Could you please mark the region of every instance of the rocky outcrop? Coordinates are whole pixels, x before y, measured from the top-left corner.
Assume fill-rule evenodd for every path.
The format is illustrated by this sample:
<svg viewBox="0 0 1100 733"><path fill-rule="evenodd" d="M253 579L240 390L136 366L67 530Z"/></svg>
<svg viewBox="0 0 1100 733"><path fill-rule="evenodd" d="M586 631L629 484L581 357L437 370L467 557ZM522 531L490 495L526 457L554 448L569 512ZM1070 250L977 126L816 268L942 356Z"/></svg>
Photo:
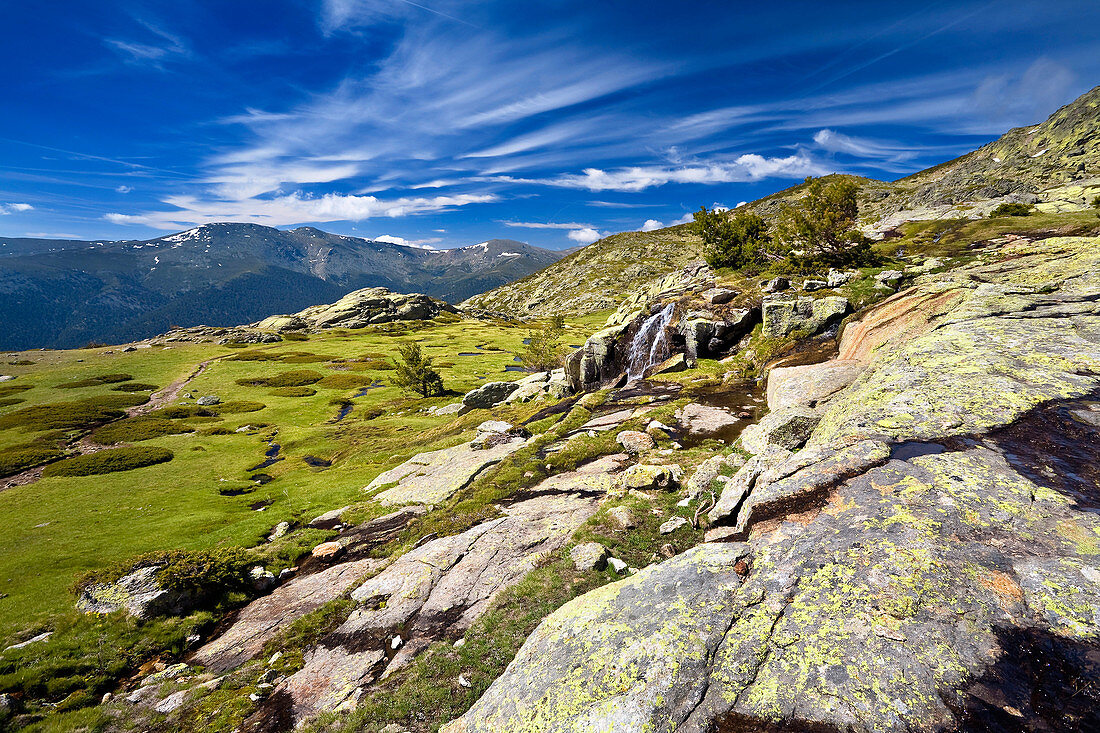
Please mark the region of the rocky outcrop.
<svg viewBox="0 0 1100 733"><path fill-rule="evenodd" d="M739 543L709 543L572 601L545 619L507 668L469 712L444 729L449 733L507 730L540 731L646 730L690 733L716 730L1090 730L1100 725L1100 616L1100 427L1100 281L1100 238L1005 242L973 264L942 275L926 276L867 315L861 328L847 330L841 355L865 363L866 371L818 408L821 416L804 449L794 453L768 442L725 487L738 483L740 493L718 520L734 523Z"/></svg>
<svg viewBox="0 0 1100 733"><path fill-rule="evenodd" d="M526 440L518 436L505 434L503 438L486 447L480 448L473 443L464 443L453 447L419 454L396 467L378 475L363 491L370 493L381 490L374 498L383 505L414 504L435 505L445 500L469 484L482 470L498 462L523 446Z"/></svg>
<svg viewBox="0 0 1100 733"><path fill-rule="evenodd" d="M442 301L420 294L399 294L380 287L355 290L333 304L312 306L292 315L272 316L252 325L256 328L279 331L302 330L319 330L333 328L347 328L352 329L398 321L425 320L434 318L443 313L457 312L454 307Z"/></svg>
<svg viewBox="0 0 1100 733"><path fill-rule="evenodd" d="M578 391L618 378L623 372L626 357L625 344L620 343L630 324L626 323L605 328L591 335L582 347L568 355L565 362L565 370L573 390Z"/></svg>
<svg viewBox="0 0 1100 733"><path fill-rule="evenodd" d="M804 337L819 333L840 320L851 309L847 299L841 296L829 296L818 298L803 296L795 297L783 295L767 296L763 301L762 310L763 335L770 338L783 338L795 332Z"/></svg>
<svg viewBox="0 0 1100 733"><path fill-rule="evenodd" d="M837 393L851 384L867 367L863 362L856 360L833 360L822 363L800 366L775 368L769 371L767 379L767 403L772 411L795 407L815 408L822 404Z"/></svg>

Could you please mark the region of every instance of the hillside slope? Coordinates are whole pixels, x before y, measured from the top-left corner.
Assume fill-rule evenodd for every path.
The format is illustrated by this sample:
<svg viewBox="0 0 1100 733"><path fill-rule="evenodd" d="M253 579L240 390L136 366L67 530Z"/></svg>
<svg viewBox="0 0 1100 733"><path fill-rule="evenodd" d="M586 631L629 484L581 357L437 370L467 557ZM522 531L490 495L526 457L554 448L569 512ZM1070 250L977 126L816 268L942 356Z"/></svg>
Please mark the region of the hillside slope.
<svg viewBox="0 0 1100 733"><path fill-rule="evenodd" d="M296 311L313 304L334 301L353 289L381 286L397 292L420 292L454 302L506 283L556 261L560 254L511 240L495 240L459 249L435 251L333 234L309 227L286 231L252 224L222 223L143 241L0 240L0 316L6 327L0 335L0 348L73 347L93 340L117 343L151 336L177 326L201 324L232 325L254 321L274 313Z"/></svg>
<svg viewBox="0 0 1100 733"><path fill-rule="evenodd" d="M969 219L985 217L999 203L1017 201L1035 204L1038 211L1047 213L1081 211L1100 193L1100 86L1055 112L1043 123L1013 130L973 152L890 183L847 175L861 185L860 218L866 232L876 237L907 221L942 219ZM529 277L471 298L463 305L519 315L545 316L558 312L577 315L613 307L629 295L644 288L652 280L702 257L701 241L684 225L650 232L629 232L605 238ZM779 214L786 205L802 196L803 183L752 202L743 207L769 219Z"/></svg>

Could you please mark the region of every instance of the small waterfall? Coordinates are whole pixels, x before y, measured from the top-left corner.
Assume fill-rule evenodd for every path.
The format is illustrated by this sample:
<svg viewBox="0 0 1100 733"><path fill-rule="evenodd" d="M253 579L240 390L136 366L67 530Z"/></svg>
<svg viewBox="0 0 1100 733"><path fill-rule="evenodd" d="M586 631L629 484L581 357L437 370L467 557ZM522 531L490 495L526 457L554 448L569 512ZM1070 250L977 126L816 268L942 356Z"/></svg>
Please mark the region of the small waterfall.
<svg viewBox="0 0 1100 733"><path fill-rule="evenodd" d="M656 357L664 355L660 348L666 345L665 331L673 315L674 303L668 303L662 310L646 319L635 335L631 343L628 365L628 381L633 381L642 377L646 370L658 362Z"/></svg>

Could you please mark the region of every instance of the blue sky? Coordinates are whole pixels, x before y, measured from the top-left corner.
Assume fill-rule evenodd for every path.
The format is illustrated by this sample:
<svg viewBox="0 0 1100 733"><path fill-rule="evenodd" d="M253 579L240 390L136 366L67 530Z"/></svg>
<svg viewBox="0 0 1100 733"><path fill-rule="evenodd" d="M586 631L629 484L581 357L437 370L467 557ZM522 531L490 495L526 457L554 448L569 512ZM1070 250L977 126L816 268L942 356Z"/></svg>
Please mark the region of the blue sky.
<svg viewBox="0 0 1100 733"><path fill-rule="evenodd" d="M556 249L586 243L603 234L673 224L703 204L736 205L786 187L806 176L836 171L893 179L968 151L1012 127L1037 121L1100 82L1100 4L1093 0L965 2L650 2L634 0L463 3L450 0L238 0L46 3L0 4L0 57L5 68L0 123L0 236L147 238L210 221L249 221L281 227L309 224L340 233L447 248L505 236Z"/></svg>

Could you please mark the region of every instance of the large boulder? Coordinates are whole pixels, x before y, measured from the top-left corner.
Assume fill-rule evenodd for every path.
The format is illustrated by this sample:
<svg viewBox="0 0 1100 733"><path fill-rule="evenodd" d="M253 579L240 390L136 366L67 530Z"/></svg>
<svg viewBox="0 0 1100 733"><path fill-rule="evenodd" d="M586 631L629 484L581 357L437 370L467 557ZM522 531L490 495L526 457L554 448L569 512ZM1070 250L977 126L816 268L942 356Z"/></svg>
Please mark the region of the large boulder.
<svg viewBox="0 0 1100 733"><path fill-rule="evenodd" d="M519 382L489 382L469 392L462 399L463 406L468 409L487 409L503 402L514 392L520 388Z"/></svg>
<svg viewBox="0 0 1100 733"><path fill-rule="evenodd" d="M582 347L567 356L565 366L572 390L579 391L605 383L620 376L623 370L622 364L627 355L625 349L619 343L632 322L628 322L607 327L591 335Z"/></svg>
<svg viewBox="0 0 1100 733"><path fill-rule="evenodd" d="M718 433L737 424L741 420L736 415L722 408L696 403L689 403L677 411L676 416L678 422L687 434L696 437L707 437Z"/></svg>
<svg viewBox="0 0 1100 733"><path fill-rule="evenodd" d="M157 576L163 565L151 565L137 568L114 582L89 584L80 590L76 606L87 613L108 614L122 610L141 621L160 615L181 614L191 609L194 599L189 593L166 589Z"/></svg>
<svg viewBox="0 0 1100 733"><path fill-rule="evenodd" d="M794 407L772 411L758 422L745 428L741 434L741 443L745 450L754 454L762 454L769 445L777 446L789 450L794 450L800 447L806 442L821 419L821 412L799 407Z"/></svg>
<svg viewBox="0 0 1100 733"><path fill-rule="evenodd" d="M850 310L850 305L846 298L839 296L828 296L823 298L780 296L769 296L764 299L762 306L762 331L764 336L771 338L783 338L796 331L803 336L810 336L821 332L841 319Z"/></svg>

